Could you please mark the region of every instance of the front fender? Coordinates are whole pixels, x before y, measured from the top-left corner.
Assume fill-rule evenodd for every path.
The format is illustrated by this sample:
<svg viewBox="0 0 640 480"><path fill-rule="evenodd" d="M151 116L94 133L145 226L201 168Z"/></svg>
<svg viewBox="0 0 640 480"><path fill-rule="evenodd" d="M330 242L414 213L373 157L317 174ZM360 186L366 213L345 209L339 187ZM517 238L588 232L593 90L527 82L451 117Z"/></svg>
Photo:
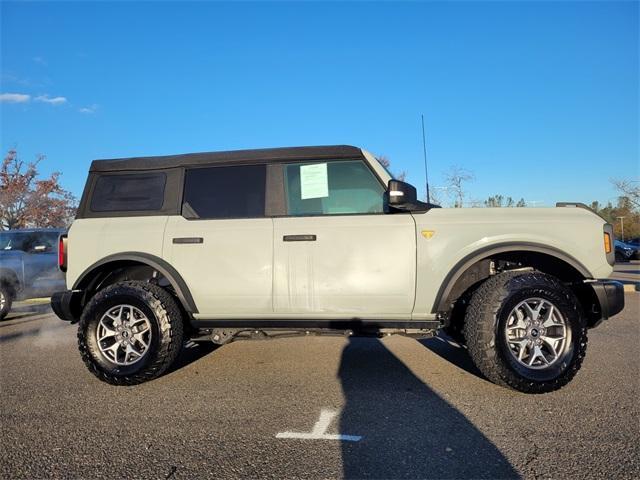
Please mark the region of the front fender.
<svg viewBox="0 0 640 480"><path fill-rule="evenodd" d="M443 304L456 281L466 269L477 261L499 253L523 251L550 255L569 265L584 278L607 278L612 270L606 259L603 243L604 220L583 209L547 208L479 208L475 209L435 209L423 214L415 214L417 230L417 280L414 313L416 317L434 314L448 309L448 305Z"/></svg>

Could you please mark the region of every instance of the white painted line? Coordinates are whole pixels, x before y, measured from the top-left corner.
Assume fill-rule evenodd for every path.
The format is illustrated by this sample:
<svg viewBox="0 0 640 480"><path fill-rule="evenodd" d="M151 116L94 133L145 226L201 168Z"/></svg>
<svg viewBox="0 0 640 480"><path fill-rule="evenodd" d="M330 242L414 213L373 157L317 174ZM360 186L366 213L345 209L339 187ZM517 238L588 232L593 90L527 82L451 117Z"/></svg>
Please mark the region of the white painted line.
<svg viewBox="0 0 640 480"><path fill-rule="evenodd" d="M335 410L326 409L322 409L320 415L319 419L314 426L311 432L281 432L276 434L276 438L287 439L329 440L350 441L356 442L362 439L362 436L337 434L330 434L326 433L333 419L337 416L339 412Z"/></svg>

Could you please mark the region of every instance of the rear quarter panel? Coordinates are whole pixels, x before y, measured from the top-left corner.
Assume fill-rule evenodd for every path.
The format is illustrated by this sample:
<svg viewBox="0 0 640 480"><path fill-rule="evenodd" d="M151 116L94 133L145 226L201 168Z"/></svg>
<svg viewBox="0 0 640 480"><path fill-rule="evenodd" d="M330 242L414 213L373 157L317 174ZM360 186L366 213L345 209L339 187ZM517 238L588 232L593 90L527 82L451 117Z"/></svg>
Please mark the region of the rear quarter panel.
<svg viewBox="0 0 640 480"><path fill-rule="evenodd" d="M71 289L77 280L85 270L98 261L109 255L127 252L138 252L150 254L161 258L164 238L164 232L168 216L139 216L133 217L99 218L81 219L74 221L68 233L67 254L67 274L66 278L67 288Z"/></svg>
<svg viewBox="0 0 640 480"><path fill-rule="evenodd" d="M607 262L603 244L603 230L604 220L587 210L579 208L484 208L480 209L433 209L423 214L416 214L417 256L417 278L414 317L433 314L438 291L450 272L467 256L483 249L512 243L516 251L518 243L536 244L560 250L584 266L592 278L607 278L613 270ZM423 231L433 232L430 238L424 238Z"/></svg>

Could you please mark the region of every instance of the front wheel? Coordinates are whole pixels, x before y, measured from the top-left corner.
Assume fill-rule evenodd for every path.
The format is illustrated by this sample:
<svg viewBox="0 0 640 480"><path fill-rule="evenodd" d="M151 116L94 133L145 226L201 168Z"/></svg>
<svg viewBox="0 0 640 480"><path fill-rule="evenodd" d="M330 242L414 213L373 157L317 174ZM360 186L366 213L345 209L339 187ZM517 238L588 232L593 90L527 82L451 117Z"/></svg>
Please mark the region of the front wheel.
<svg viewBox="0 0 640 480"><path fill-rule="evenodd" d="M89 371L101 380L114 385L133 385L147 381L159 376L169 368L180 352L183 342L183 319L177 302L167 291L157 286L139 281L128 281L109 286L97 293L86 306L82 314L78 329L78 342L81 356Z"/></svg>
<svg viewBox="0 0 640 480"><path fill-rule="evenodd" d="M586 352L587 332L585 321L574 294L555 277L538 272L521 271L498 274L484 282L473 295L465 319L464 332L470 357L485 377L494 383L528 393L546 393L560 388L568 383L578 371Z"/></svg>
<svg viewBox="0 0 640 480"><path fill-rule="evenodd" d="M13 291L4 283L0 283L0 320L2 320L7 316L11 309L13 300Z"/></svg>

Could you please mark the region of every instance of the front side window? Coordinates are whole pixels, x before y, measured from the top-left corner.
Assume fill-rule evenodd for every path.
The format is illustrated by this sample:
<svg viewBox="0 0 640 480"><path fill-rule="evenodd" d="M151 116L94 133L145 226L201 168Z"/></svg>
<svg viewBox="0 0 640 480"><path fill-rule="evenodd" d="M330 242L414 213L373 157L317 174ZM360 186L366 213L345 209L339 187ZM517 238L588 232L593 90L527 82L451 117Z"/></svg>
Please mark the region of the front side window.
<svg viewBox="0 0 640 480"><path fill-rule="evenodd" d="M99 177L96 183L92 197L91 210L95 212L136 211L147 211L160 210L164 202L164 193L166 181L166 174L161 172L151 173L112 175L104 175Z"/></svg>
<svg viewBox="0 0 640 480"><path fill-rule="evenodd" d="M186 218L195 219L252 218L265 217L265 201L266 165L248 165L246 166L226 166L190 169L186 171L185 187L183 200L182 213Z"/></svg>
<svg viewBox="0 0 640 480"><path fill-rule="evenodd" d="M382 213L384 188L364 162L359 160L306 164L284 164L287 213L294 216Z"/></svg>

